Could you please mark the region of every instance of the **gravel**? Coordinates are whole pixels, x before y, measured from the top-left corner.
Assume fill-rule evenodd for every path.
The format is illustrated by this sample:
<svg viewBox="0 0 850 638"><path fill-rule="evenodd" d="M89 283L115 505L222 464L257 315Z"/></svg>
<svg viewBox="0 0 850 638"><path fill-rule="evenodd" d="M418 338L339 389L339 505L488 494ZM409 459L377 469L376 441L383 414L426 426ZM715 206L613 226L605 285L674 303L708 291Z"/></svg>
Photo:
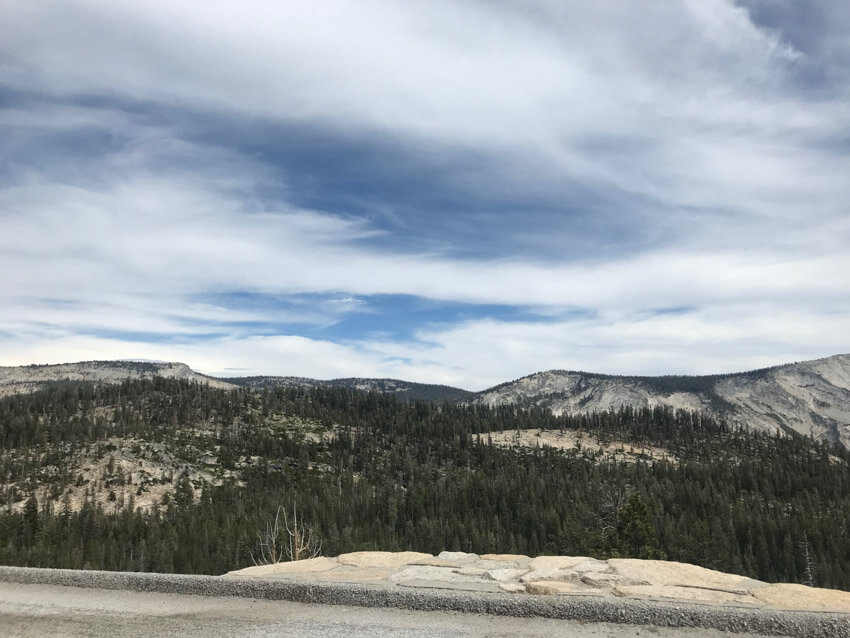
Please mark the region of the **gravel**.
<svg viewBox="0 0 850 638"><path fill-rule="evenodd" d="M703 627L727 632L814 638L850 637L850 614L768 610L737 607L605 598L594 596L537 596L517 594L478 593L435 590L421 590L380 585L315 582L233 577L44 569L0 566L0 581L27 584L59 585L88 588L213 596L229 596L308 603L384 608L396 608L423 611L449 611L529 618L534 617L666 627Z"/></svg>

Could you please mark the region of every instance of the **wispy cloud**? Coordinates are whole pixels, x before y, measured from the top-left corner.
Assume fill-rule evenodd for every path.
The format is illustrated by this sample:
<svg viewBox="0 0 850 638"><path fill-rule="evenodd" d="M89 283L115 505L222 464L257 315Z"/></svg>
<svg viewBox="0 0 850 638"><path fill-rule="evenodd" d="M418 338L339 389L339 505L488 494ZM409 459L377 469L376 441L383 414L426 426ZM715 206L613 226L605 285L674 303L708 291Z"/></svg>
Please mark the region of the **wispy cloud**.
<svg viewBox="0 0 850 638"><path fill-rule="evenodd" d="M763 1L705 0L621 5L547 1L485 2L262 4L148 2L126 5L91 0L75 3L3 3L0 36L0 272L0 364L99 357L181 358L210 372L237 367L259 372L337 376L380 374L478 386L548 367L638 372L726 370L848 350L844 326L850 325L850 212L849 51L838 2L820 3L809 25ZM404 299L427 299L429 311L417 310Z"/></svg>

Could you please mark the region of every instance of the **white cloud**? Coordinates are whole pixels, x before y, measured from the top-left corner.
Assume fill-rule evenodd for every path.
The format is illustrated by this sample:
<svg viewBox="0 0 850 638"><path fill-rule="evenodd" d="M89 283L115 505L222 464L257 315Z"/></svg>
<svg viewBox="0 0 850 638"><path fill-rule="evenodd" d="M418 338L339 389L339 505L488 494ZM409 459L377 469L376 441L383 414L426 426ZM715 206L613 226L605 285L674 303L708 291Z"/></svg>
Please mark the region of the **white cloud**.
<svg viewBox="0 0 850 638"><path fill-rule="evenodd" d="M794 79L806 54L753 22L746 11L725 0L629 3L550 2L256 3L157 1L127 4L102 1L18 3L0 0L0 82L8 89L45 95L42 105L0 111L1 152L9 168L0 186L0 324L3 363L70 358L182 358L208 372L233 367L321 376L377 375L404 376L476 387L544 367L580 367L607 371L711 371L781 362L776 358L845 350L850 263L850 155L836 145L850 124L846 103L797 92ZM623 218L637 218L657 240L642 253L605 249L580 260L570 257L568 236L563 236L564 259L469 257L373 247L379 232L365 220L302 209L283 196L272 201L262 195L271 185L285 193L289 187L263 160L203 142L144 113L160 108L319 128L331 134L355 134L450 156L458 148L488 159L489 170L456 178L471 194L556 191L563 182L618 194ZM377 294L414 294L437 300L533 307L555 316L565 308L583 308L595 319L539 324L481 321L421 331L422 343L328 343L295 336L251 337L248 328L210 343L156 345L80 336L104 331L193 337L215 334L221 323L287 321L331 324L339 313L367 310L358 298ZM331 295L339 303L287 312L198 305L197 295L236 292ZM52 135L102 135L113 144L101 153L63 153L51 146ZM63 104L82 96L98 96L112 108ZM653 316L654 310L685 306L690 314Z"/></svg>
<svg viewBox="0 0 850 638"><path fill-rule="evenodd" d="M788 89L798 54L779 35L754 26L746 11L725 0L623 4L575 2L459 3L322 2L319 6L288 2L243 5L209 1L200 12L196 3L177 0L124 4L90 0L72 5L54 2L8 4L2 50L7 61L0 75L10 85L62 94L94 93L282 121L356 131L442 149L461 146L498 156L521 181L545 174L554 179L572 178L651 197L665 205L733 209L740 215L783 216L797 213L801 201L818 192L818 205L834 208L847 200L848 157L823 152L818 143L841 134L849 122L844 103L808 99Z"/></svg>
<svg viewBox="0 0 850 638"><path fill-rule="evenodd" d="M600 263L596 261L540 264L495 259L459 260L439 256L378 251L357 241L371 234L362 223L320 213L289 208L258 212L247 208L244 201L184 174L123 180L100 191L47 183L0 190L5 232L0 239L0 266L8 275L2 288L6 296L38 295L56 299L132 294L168 298L197 292L251 290L273 293L413 294L443 300L517 305L651 308L753 298L777 301L789 297L826 301L850 293L850 281L834 274L850 270L850 257L833 234L822 245L805 242L800 248L760 246L760 236L746 237L739 243L751 246L746 253L717 246L691 246L687 237L658 253L630 255Z"/></svg>
<svg viewBox="0 0 850 638"><path fill-rule="evenodd" d="M258 169L226 155L212 160L207 149L174 142L183 157L204 156L210 172L151 171L158 159L170 166L171 153L130 147L139 169L123 175L93 160L91 166L98 179L82 185L61 184L36 174L16 186L0 189L4 233L0 237L0 267L6 275L0 293L0 330L10 335L1 348L5 364L39 360L40 352L53 352L53 358L181 358L206 371L222 371L229 367L322 377L358 375L404 376L477 388L545 366L628 372L678 370L703 372L779 361L762 353L824 353L828 343L840 350L848 318L843 300L850 297L850 280L836 274L850 271L850 256L845 249L849 222L831 223L829 235L823 237L817 219L778 246L769 232L762 238L755 223L749 235L725 242L719 227L714 237L684 235L661 251L610 258L546 263L488 258L462 260L437 254L413 254L374 249L361 241L375 236L367 223L280 204L275 210L242 195L256 188ZM419 333L422 343L353 343L342 345L296 337L250 338L250 328L224 327L232 337L180 346L180 339L220 334L223 325L236 322L306 322L329 325L340 312L368 310L358 297L377 294L412 294L445 301L527 306L556 317L563 308L587 309L597 317L579 322L517 323L481 321ZM252 291L277 295L317 293L337 300L322 307L292 308L287 312L198 304L197 293ZM159 334L170 342L159 345L82 336L107 332ZM647 319L657 308L694 307L695 314ZM232 169L223 187L218 178L224 165ZM742 312L743 303L759 305L759 313Z"/></svg>
<svg viewBox="0 0 850 638"><path fill-rule="evenodd" d="M844 345L843 332L850 321L850 305L828 315L798 309L777 318L771 307L743 305L723 310L734 317L718 317L719 310L656 315L613 314L592 319L538 323L479 320L421 331L419 343L380 341L341 344L292 335L227 337L210 340L161 344L74 335L40 335L36 338L1 341L5 364L50 363L91 359L130 359L181 360L206 373L228 377L234 368L241 374L272 374L332 378L355 376L396 378L446 384L476 390L543 369L567 369L618 374L704 374L741 371L834 354Z"/></svg>

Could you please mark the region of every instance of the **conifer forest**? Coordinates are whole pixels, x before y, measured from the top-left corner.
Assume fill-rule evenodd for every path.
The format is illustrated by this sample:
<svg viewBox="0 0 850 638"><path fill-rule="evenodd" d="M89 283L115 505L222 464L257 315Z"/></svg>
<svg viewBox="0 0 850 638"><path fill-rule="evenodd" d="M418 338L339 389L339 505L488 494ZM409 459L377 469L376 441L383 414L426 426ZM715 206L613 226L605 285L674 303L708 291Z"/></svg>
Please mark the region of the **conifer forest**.
<svg viewBox="0 0 850 638"><path fill-rule="evenodd" d="M700 414L662 409L628 409L569 417L531 408L469 406L465 404L403 401L391 395L336 388L241 388L223 391L193 382L159 378L109 385L61 382L41 391L0 398L0 564L64 568L219 574L255 563L258 535L279 508L295 508L321 539L324 556L359 550L458 551L658 558L686 562L761 579L850 590L850 452L800 436L770 435L733 427ZM572 432L580 442L569 450L540 445L497 445L493 432ZM615 456L605 451L612 442L665 452Z"/></svg>

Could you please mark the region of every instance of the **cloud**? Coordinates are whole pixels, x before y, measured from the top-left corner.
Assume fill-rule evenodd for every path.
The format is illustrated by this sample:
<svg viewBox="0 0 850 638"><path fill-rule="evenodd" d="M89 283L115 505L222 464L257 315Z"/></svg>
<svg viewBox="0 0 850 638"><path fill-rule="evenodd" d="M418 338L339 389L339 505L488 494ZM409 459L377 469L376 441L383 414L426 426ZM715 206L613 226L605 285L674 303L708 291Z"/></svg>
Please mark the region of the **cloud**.
<svg viewBox="0 0 850 638"><path fill-rule="evenodd" d="M831 204L840 201L847 162L818 152L811 142L831 138L847 127L843 102L811 100L788 89L801 54L776 32L753 23L748 12L725 1L702 2L653 2L624 7L581 3L416 3L403 9L392 3L328 2L312 9L291 3L238 8L226 2L210 2L202 13L190 2L150 2L119 8L104 2L28 4L10 9L4 78L12 85L62 96L96 94L266 119L272 122L322 127L344 134L371 135L443 154L462 149L487 154L496 165L479 176L467 173L461 186L481 191L481 180L515 189L531 178L533 190L567 180L649 197L669 215L690 217L683 207L732 208L737 214L769 216L797 210L801 198L828 188Z"/></svg>
<svg viewBox="0 0 850 638"><path fill-rule="evenodd" d="M190 176L122 180L100 192L50 183L0 191L7 231L0 240L0 264L9 275L4 287L6 294L28 295L35 290L51 298L62 298L70 291L95 297L127 291L135 295L178 296L201 290L245 290L272 294L335 293L342 291L355 295L410 294L444 300L500 304L611 307L644 304L650 307L755 297L776 300L792 293L802 298L831 298L848 293L849 281L831 275L850 267L843 245L815 255L803 237L797 250L785 246L782 252L752 246L747 254L709 245L696 250L687 243L650 254L598 261L539 264L494 259L458 260L437 255L382 252L357 244L371 233L362 223L300 209L246 210L242 199L194 184ZM44 266L61 263L61 270ZM743 243L756 244L758 236Z"/></svg>
<svg viewBox="0 0 850 638"><path fill-rule="evenodd" d="M617 374L705 374L748 370L836 353L844 343L842 333L850 317L850 307L824 315L798 309L777 318L772 307L744 304L724 311L734 317L720 316L717 310L700 310L671 313L617 314L574 320L539 323L474 320L450 326L423 329L415 342L373 340L339 343L293 335L249 336L223 336L211 340L158 343L80 335L44 335L3 344L7 363L49 362L121 358L190 361L196 369L214 375L249 374L272 374L329 378L356 376L414 379L478 390L543 369L566 369Z"/></svg>
<svg viewBox="0 0 850 638"><path fill-rule="evenodd" d="M850 163L846 93L849 50L834 3L826 3L811 28L760 1L689 0L621 5L575 2L301 3L205 3L153 1L128 5L90 0L74 3L1 3L0 84L7 107L0 111L0 272L0 350L5 364L43 356L182 358L208 371L242 367L291 374L412 376L476 387L544 367L575 367L626 372L725 369L847 349L845 333L850 265ZM376 297L416 296L445 309L445 315L411 326L409 337L375 339L374 321L358 335L346 317L385 312ZM517 308L517 316L465 319L449 310L454 304ZM666 308L688 308L686 313L657 313Z"/></svg>

